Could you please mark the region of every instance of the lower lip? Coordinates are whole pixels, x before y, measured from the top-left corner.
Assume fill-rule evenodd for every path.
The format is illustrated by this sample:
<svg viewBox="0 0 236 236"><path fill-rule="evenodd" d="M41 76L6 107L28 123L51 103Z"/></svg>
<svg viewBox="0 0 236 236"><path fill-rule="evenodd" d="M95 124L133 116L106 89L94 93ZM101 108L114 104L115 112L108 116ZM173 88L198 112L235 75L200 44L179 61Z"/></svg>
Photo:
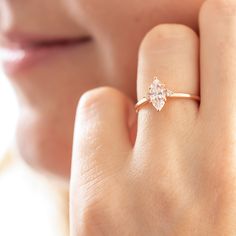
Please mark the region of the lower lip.
<svg viewBox="0 0 236 236"><path fill-rule="evenodd" d="M84 42L80 42L71 44L56 46L46 47L42 47L34 48L26 50L20 49L0 49L0 59L4 72L9 75L14 75L29 69L43 61L44 61L49 58L54 57L59 53L67 51L86 43L86 41L82 41Z"/></svg>

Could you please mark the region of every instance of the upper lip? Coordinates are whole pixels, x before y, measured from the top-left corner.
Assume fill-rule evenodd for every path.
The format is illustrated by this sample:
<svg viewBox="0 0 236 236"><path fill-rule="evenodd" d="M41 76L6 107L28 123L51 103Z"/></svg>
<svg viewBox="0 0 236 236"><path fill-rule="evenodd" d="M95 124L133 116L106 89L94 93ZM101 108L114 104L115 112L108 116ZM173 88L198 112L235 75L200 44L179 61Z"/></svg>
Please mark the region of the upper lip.
<svg viewBox="0 0 236 236"><path fill-rule="evenodd" d="M0 47L4 48L15 49L26 49L34 47L40 47L70 44L74 43L79 43L91 40L91 37L86 35L76 36L49 36L32 34L14 31L9 31L2 33L0 31Z"/></svg>

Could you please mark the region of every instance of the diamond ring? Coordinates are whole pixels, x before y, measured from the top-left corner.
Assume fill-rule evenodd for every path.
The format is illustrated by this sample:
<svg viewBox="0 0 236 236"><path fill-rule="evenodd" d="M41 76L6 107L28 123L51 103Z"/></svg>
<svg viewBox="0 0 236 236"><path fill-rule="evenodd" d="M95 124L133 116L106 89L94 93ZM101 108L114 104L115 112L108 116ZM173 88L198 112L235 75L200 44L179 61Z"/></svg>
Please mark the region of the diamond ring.
<svg viewBox="0 0 236 236"><path fill-rule="evenodd" d="M156 109L157 111L161 111L165 104L167 100L167 97L172 98L184 98L191 99L195 100L200 101L200 97L199 96L186 93L176 93L166 88L165 86L166 85L161 83L157 76L154 76L154 80L151 85L150 85L148 94L136 103L135 108L136 112L138 112L143 106L149 104L147 103L152 103L152 104Z"/></svg>

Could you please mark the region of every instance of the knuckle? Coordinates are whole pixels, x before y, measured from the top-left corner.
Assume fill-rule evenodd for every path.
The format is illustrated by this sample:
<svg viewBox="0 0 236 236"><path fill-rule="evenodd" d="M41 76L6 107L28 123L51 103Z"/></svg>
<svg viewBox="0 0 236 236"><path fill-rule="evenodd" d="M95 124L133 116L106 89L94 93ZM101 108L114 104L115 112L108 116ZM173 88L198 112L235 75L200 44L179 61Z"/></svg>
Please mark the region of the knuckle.
<svg viewBox="0 0 236 236"><path fill-rule="evenodd" d="M173 41L180 41L181 43L184 41L196 41L198 38L197 34L189 27L185 25L179 24L160 24L148 31L141 42L140 47L140 51L146 50L153 49L153 46L158 45L158 48L161 44L161 46L166 45L167 49L170 45L173 45Z"/></svg>
<svg viewBox="0 0 236 236"><path fill-rule="evenodd" d="M104 87L100 87L98 88L92 89L87 91L83 94L82 95L79 101L79 107L85 108L93 106L99 101L105 99L104 97L106 97L108 92L109 92L110 88Z"/></svg>
<svg viewBox="0 0 236 236"><path fill-rule="evenodd" d="M118 100L118 97L120 92L113 88L105 86L101 87L86 91L80 98L77 109L81 110L88 110L92 108L93 109L98 106L101 106L108 103L109 102L114 102L114 100Z"/></svg>
<svg viewBox="0 0 236 236"><path fill-rule="evenodd" d="M217 14L222 16L223 17L231 17L236 16L236 2L233 0L207 0L202 4L199 15L200 20L203 18L209 19L209 14Z"/></svg>

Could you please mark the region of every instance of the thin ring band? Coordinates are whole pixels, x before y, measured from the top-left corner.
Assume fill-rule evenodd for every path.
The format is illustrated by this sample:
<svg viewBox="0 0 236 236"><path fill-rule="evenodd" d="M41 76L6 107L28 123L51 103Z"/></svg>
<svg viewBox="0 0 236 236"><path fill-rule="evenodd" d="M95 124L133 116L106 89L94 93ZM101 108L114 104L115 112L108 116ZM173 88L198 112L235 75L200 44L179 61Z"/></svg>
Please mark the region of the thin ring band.
<svg viewBox="0 0 236 236"><path fill-rule="evenodd" d="M174 93L170 95L167 97L172 98L184 98L191 99L195 100L200 101L200 97L199 96L185 93ZM136 103L135 108L136 112L137 112L144 106L151 102L147 97L145 97L143 98Z"/></svg>
<svg viewBox="0 0 236 236"><path fill-rule="evenodd" d="M177 93L170 90L165 87L165 84L161 83L157 76L154 76L154 80L150 86L149 88L149 92L146 97L145 97L141 99L136 103L135 108L136 112L137 112L144 106L149 103L153 103L152 104L159 112L163 108L168 97L169 98L182 98L191 99L193 100L200 101L200 97L196 95L185 93Z"/></svg>

